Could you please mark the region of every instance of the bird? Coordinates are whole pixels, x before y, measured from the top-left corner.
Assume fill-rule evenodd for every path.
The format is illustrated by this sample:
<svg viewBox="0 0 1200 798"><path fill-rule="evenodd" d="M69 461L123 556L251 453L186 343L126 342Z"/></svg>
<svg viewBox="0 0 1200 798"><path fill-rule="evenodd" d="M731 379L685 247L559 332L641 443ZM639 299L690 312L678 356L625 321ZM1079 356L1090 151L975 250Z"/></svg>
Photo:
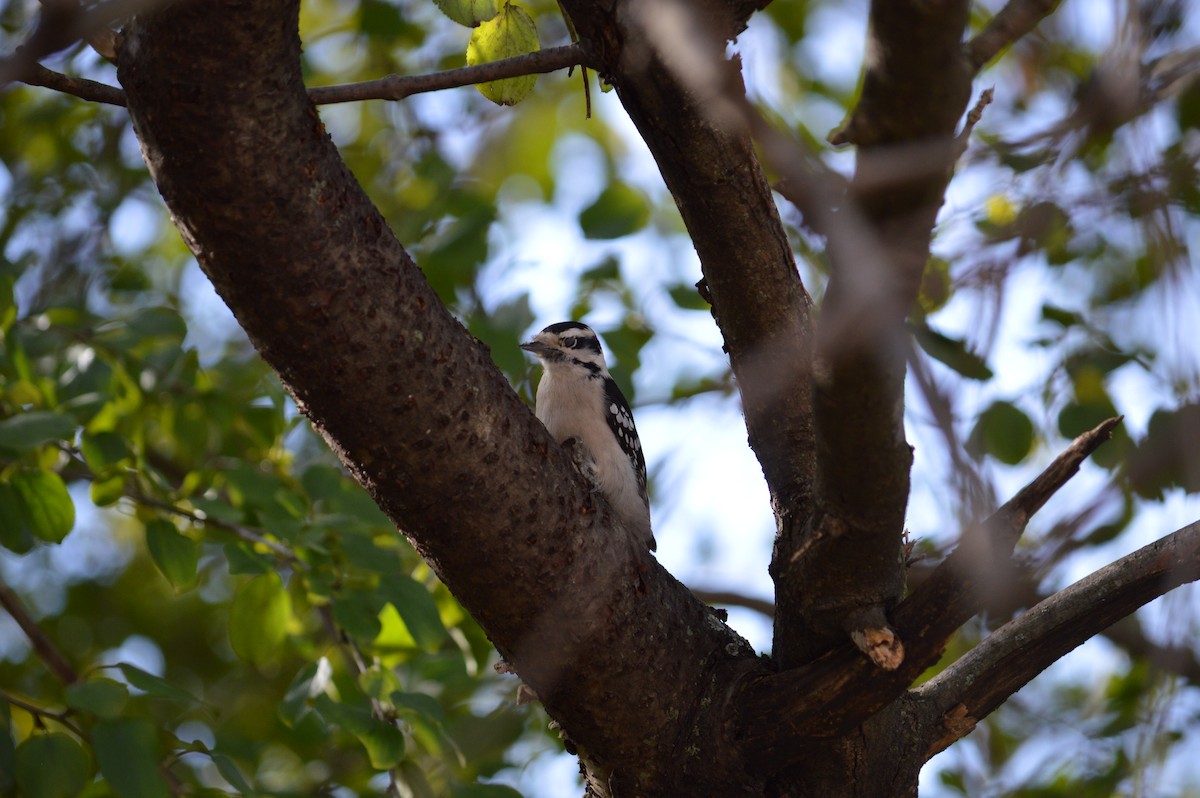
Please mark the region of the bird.
<svg viewBox="0 0 1200 798"><path fill-rule="evenodd" d="M651 527L645 459L629 403L608 371L600 340L591 328L579 321L565 321L549 325L520 346L537 357L544 370L535 395L535 414L558 443L569 448L582 447L582 461L576 463L632 534L652 551L657 548Z"/></svg>

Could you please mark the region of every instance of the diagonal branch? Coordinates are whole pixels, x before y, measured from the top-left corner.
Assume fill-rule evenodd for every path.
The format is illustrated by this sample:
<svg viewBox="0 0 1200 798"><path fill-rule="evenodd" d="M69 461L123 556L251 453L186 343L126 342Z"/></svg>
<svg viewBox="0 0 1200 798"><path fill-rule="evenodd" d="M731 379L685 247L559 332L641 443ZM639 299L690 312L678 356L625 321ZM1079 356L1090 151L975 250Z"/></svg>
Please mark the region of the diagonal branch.
<svg viewBox="0 0 1200 798"><path fill-rule="evenodd" d="M57 646L29 614L20 598L4 583L0 581L0 606L5 609L25 634L36 654L56 678L65 685L73 684L78 681L79 675Z"/></svg>
<svg viewBox="0 0 1200 798"><path fill-rule="evenodd" d="M957 155L953 134L970 98L970 75L962 56L962 39L967 20L967 0L875 0L870 7L869 58L860 101L832 143L858 145L857 163L847 202L862 220L848 233L829 239L831 277L822 306L813 364L813 409L816 438L815 513L788 531L773 560L779 615L774 648L786 668L811 661L849 634L883 667L896 667L905 655L885 616L903 593L902 536L913 453L903 434L906 318L914 304L929 251L932 229Z"/></svg>
<svg viewBox="0 0 1200 798"><path fill-rule="evenodd" d="M882 670L869 663L855 647L846 643L805 666L754 680L744 685L739 702L741 738L754 764L775 769L792 763L799 754L798 739L844 734L902 695L919 674L940 658L951 635L984 605L983 570L994 571L1009 561L1009 554L1031 516L1078 471L1081 462L1109 437L1119 419L1112 419L1076 439L1044 472L980 525L963 533L961 545L892 613L892 621L904 641L907 654L902 665L894 671ZM986 560L977 559L980 549L989 552Z"/></svg>
<svg viewBox="0 0 1200 798"><path fill-rule="evenodd" d="M733 672L758 665L753 652L625 533L515 392L484 348L452 317L339 156L303 87L297 26L300 0L182 0L134 20L122 39L118 73L150 172L189 248L262 355L318 431L413 544L574 741L619 775L630 795L697 794L694 779L706 778L714 761L730 761L714 722ZM222 48L194 48L194 41L221 41ZM178 101L179 85L188 85L187 103ZM728 766L728 786L743 774Z"/></svg>
<svg viewBox="0 0 1200 798"><path fill-rule="evenodd" d="M916 699L939 716L951 715L962 730L994 711L1001 703L1069 651L1172 588L1200 579L1200 520L1146 546L1059 591L1004 626L916 691ZM936 723L926 729L932 755L962 735L948 734Z"/></svg>
<svg viewBox="0 0 1200 798"><path fill-rule="evenodd" d="M1041 21L1055 11L1062 0L1009 0L1005 7L988 21L984 29L971 40L967 46L967 57L975 72L979 71L1002 51L1032 31Z"/></svg>

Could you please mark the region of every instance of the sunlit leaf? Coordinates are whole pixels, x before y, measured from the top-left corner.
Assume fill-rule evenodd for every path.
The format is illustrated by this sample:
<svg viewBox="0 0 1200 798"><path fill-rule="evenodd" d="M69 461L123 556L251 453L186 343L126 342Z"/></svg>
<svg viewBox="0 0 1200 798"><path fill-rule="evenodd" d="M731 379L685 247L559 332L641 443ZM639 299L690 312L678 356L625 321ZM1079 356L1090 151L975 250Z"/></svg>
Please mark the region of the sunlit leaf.
<svg viewBox="0 0 1200 798"><path fill-rule="evenodd" d="M469 27L474 27L482 22L493 19L499 12L502 6L502 0L435 0L436 4L448 18L460 24Z"/></svg>
<svg viewBox="0 0 1200 798"><path fill-rule="evenodd" d="M48 542L59 543L73 529L75 521L75 507L62 479L56 472L44 469L20 471L12 476L10 483L20 499L23 520L28 529L35 537Z"/></svg>
<svg viewBox="0 0 1200 798"><path fill-rule="evenodd" d="M200 550L200 544L179 532L173 523L160 519L153 519L145 524L147 546L153 560L165 577L176 587L184 587L193 583L196 579Z"/></svg>
<svg viewBox="0 0 1200 798"><path fill-rule="evenodd" d="M397 575L384 579L380 586L380 591L398 612L409 632L419 647L426 651L435 651L440 647L446 636L446 631L440 617L436 603L428 590L422 585L409 577Z"/></svg>
<svg viewBox="0 0 1200 798"><path fill-rule="evenodd" d="M278 575L274 572L251 578L241 585L234 596L230 609L229 635L234 651L244 659L259 665L267 663L277 656L287 635L287 625L291 618L291 601Z"/></svg>
<svg viewBox="0 0 1200 798"><path fill-rule="evenodd" d="M540 47L535 24L527 12L515 3L505 3L501 11L490 19L479 24L473 32L468 43L466 59L468 65L476 65L536 52ZM515 105L531 93L536 83L537 75L526 75L517 77L483 83L477 86L478 90L491 101L500 105Z"/></svg>

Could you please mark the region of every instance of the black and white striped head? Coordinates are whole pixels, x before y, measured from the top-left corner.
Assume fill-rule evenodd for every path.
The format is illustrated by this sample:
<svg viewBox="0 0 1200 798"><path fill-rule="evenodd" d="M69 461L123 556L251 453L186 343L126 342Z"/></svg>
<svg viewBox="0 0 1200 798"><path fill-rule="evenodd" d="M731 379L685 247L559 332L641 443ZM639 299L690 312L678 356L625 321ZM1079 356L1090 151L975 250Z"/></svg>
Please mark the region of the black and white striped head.
<svg viewBox="0 0 1200 798"><path fill-rule="evenodd" d="M547 369L564 366L580 368L594 375L607 377L608 373L600 341L593 330L582 322L567 321L549 325L527 342L521 344L521 348L536 355Z"/></svg>

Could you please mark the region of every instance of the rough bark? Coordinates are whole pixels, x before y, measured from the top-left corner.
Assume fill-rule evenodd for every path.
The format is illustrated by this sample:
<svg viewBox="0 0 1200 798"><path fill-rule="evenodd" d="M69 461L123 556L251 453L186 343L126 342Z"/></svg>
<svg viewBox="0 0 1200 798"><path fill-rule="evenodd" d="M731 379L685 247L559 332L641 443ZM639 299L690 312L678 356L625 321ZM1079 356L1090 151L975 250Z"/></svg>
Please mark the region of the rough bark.
<svg viewBox="0 0 1200 798"><path fill-rule="evenodd" d="M816 428L812 397L814 344L809 297L799 279L743 118L713 112L725 92L742 90L722 47L758 3L698 3L690 7L707 44L698 50L721 90L698 93L647 24L645 9L663 4L565 2L593 62L606 72L650 147L692 233L745 405L748 430L772 491L781 532L776 552L782 670L764 661L624 534L491 362L487 351L451 317L341 161L301 83L296 0L190 0L135 18L120 39L119 74L148 166L181 232L219 292L309 419L473 616L582 751L598 789L617 795L911 795L943 707L905 691L922 666L935 660L950 632L978 606L979 586L955 571L898 605L891 619L916 654L893 672L874 667L845 640L846 619L865 606L886 609L899 597L899 544L909 463L897 405L904 368L888 344L910 303L949 166L942 148L937 170L881 183L865 165L856 181L872 236L896 250L886 319L850 347L827 336L820 345ZM868 75L856 133L866 151L903 137L945 141L967 100L959 72L963 5L909 1L874 8L876 33L893 53L873 66L918 82L949 63L953 85L935 93L919 128L894 128L888 75ZM906 62L897 37L912 34L937 53ZM1138 600L1195 573L1137 583ZM864 300L848 283L833 315ZM1004 539L1007 546L1045 496L1038 496ZM840 585L819 572L820 561L847 575ZM830 519L846 525L846 534L826 535ZM848 425L857 418L870 428L858 439ZM830 601L847 590L854 602ZM1121 592L1119 574L1104 575Z"/></svg>
<svg viewBox="0 0 1200 798"><path fill-rule="evenodd" d="M341 161L301 83L296 0L240 2L182 2L134 19L121 37L119 74L147 163L181 233L227 304L313 424L446 583L575 741L631 795L680 794L696 777L718 786L731 754L718 742L720 725L701 717L722 707L731 672L755 663L751 650L614 524L558 447L511 389L482 346L449 314Z"/></svg>

